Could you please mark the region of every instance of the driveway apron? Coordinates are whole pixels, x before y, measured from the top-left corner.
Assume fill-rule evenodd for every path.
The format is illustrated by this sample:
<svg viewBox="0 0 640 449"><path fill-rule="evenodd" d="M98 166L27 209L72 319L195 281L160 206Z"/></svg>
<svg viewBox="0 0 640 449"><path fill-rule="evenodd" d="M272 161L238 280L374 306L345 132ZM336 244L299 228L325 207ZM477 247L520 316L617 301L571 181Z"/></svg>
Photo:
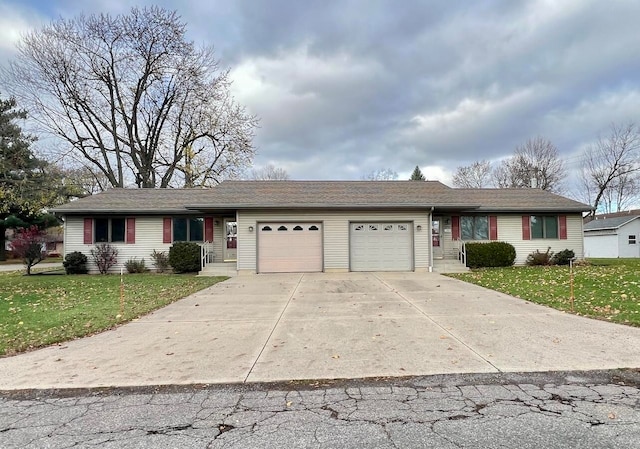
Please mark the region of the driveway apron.
<svg viewBox="0 0 640 449"><path fill-rule="evenodd" d="M432 273L315 273L299 274L240 276L218 284L119 328L96 335L16 356L0 359L0 389L57 388L271 381L305 379L346 378L511 371L579 370L640 367L640 329L574 316Z"/></svg>

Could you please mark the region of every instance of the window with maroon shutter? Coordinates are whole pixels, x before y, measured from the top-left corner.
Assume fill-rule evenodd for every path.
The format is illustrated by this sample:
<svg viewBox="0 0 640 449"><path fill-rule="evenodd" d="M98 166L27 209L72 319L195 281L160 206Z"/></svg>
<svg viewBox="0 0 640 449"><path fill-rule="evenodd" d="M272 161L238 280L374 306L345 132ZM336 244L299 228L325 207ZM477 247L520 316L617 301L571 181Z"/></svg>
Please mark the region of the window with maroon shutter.
<svg viewBox="0 0 640 449"><path fill-rule="evenodd" d="M559 238L565 240L567 239L567 217L565 216L559 216Z"/></svg>
<svg viewBox="0 0 640 449"><path fill-rule="evenodd" d="M165 217L164 219L163 217L163 243L172 243L172 218Z"/></svg>
<svg viewBox="0 0 640 449"><path fill-rule="evenodd" d="M84 244L92 244L93 242L93 219L91 218L84 218Z"/></svg>
<svg viewBox="0 0 640 449"><path fill-rule="evenodd" d="M135 244L135 218L131 217L126 219L126 243L129 244Z"/></svg>
<svg viewBox="0 0 640 449"><path fill-rule="evenodd" d="M205 241L207 241L212 242L214 237L214 231L213 226L214 222L213 217L205 217Z"/></svg>
<svg viewBox="0 0 640 449"><path fill-rule="evenodd" d="M497 240L498 238L497 220L497 216L489 216L489 234L490 240Z"/></svg>
<svg viewBox="0 0 640 449"><path fill-rule="evenodd" d="M530 216L526 215L528 216L522 216L522 239L525 240L530 240L531 238L530 225Z"/></svg>
<svg viewBox="0 0 640 449"><path fill-rule="evenodd" d="M561 239L566 239L567 230L566 227L566 216L546 215L531 215L529 223L530 239L548 239L552 240Z"/></svg>
<svg viewBox="0 0 640 449"><path fill-rule="evenodd" d="M452 239L455 240L459 240L460 238L460 217L458 216L453 216L451 217L452 229Z"/></svg>

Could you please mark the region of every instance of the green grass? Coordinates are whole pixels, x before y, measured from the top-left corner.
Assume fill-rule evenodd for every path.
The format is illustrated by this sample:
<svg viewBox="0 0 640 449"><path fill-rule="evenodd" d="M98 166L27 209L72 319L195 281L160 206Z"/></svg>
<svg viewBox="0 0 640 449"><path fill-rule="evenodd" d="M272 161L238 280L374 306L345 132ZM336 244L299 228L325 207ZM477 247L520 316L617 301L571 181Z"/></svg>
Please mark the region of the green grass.
<svg viewBox="0 0 640 449"><path fill-rule="evenodd" d="M586 316L634 326L640 326L640 259L590 259L588 265L574 266L574 313ZM550 267L515 267L496 269L483 269L465 273L449 275L455 278L560 310L571 312L569 266L552 266Z"/></svg>
<svg viewBox="0 0 640 449"><path fill-rule="evenodd" d="M124 314L120 313L120 275L40 275L24 276L21 272L0 273L0 356L9 355L95 333L129 321L225 279L221 277L198 277L191 275L132 274L124 276Z"/></svg>

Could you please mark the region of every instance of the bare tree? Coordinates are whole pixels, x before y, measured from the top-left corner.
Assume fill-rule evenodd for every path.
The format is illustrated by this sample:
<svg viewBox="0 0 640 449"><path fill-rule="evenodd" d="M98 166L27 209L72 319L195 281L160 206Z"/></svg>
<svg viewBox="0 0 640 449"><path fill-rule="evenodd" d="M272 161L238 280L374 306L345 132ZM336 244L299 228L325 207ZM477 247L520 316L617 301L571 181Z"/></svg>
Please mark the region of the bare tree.
<svg viewBox="0 0 640 449"><path fill-rule="evenodd" d="M499 166L494 170L494 183L501 188L535 188L557 192L562 188L562 182L566 175L566 170L563 161L560 157L557 148L549 140L542 137L537 137L528 140L522 145L517 147L513 156L501 162Z"/></svg>
<svg viewBox="0 0 640 449"><path fill-rule="evenodd" d="M376 180L381 181L388 181L397 180L399 176L397 172L389 168L384 168L382 169L374 170L365 175L360 179L372 181Z"/></svg>
<svg viewBox="0 0 640 449"><path fill-rule="evenodd" d="M286 170L282 168L277 168L271 164L269 164L264 167L260 169L256 169L252 170L250 175L250 179L255 180L289 180L290 178Z"/></svg>
<svg viewBox="0 0 640 449"><path fill-rule="evenodd" d="M186 27L177 14L158 7L134 8L126 15L83 15L71 20L60 19L41 29L26 34L18 46L18 56L4 73L8 85L44 128L64 141L73 154L107 178L111 186L120 187L132 182L142 187L192 186L214 184L239 172L252 161L254 150L252 142L258 120L235 103L229 92L229 71L220 70L211 47L198 48L185 38Z"/></svg>
<svg viewBox="0 0 640 449"><path fill-rule="evenodd" d="M95 172L89 167L84 166L76 168L58 168L61 177L66 185L73 186L73 189L79 193L79 196L87 196L99 193L110 187L109 179L101 172Z"/></svg>
<svg viewBox="0 0 640 449"><path fill-rule="evenodd" d="M464 188L483 188L491 185L492 167L490 162L486 160L472 162L472 165L457 167L452 179L454 186Z"/></svg>
<svg viewBox="0 0 640 449"><path fill-rule="evenodd" d="M601 202L605 213L612 213L622 211L632 206L638 198L640 191L640 178L637 173L630 173L620 177L611 183L610 187L605 190Z"/></svg>
<svg viewBox="0 0 640 449"><path fill-rule="evenodd" d="M587 148L583 156L582 173L582 185L587 197L595 209L592 214L603 210L607 211L620 210L631 202L638 194L640 167L640 131L633 123L625 125L612 124L608 135L600 137L595 144Z"/></svg>

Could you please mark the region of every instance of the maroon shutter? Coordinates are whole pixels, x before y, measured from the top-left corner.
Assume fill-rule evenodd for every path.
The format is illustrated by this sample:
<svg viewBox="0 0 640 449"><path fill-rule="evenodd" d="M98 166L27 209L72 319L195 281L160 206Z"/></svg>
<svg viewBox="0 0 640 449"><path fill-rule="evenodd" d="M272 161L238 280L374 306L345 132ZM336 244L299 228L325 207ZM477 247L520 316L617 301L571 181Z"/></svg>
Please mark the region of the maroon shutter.
<svg viewBox="0 0 640 449"><path fill-rule="evenodd" d="M135 244L135 218L131 217L126 219L126 243L129 244Z"/></svg>
<svg viewBox="0 0 640 449"><path fill-rule="evenodd" d="M522 216L522 239L525 240L531 240L530 223L530 216Z"/></svg>
<svg viewBox="0 0 640 449"><path fill-rule="evenodd" d="M565 240L567 239L567 217L563 215L562 215L560 216L559 217L559 238Z"/></svg>
<svg viewBox="0 0 640 449"><path fill-rule="evenodd" d="M460 217L458 216L453 216L451 217L452 229L452 239L455 240L459 240L460 238Z"/></svg>
<svg viewBox="0 0 640 449"><path fill-rule="evenodd" d="M91 218L84 218L84 244L92 244L93 242L93 219Z"/></svg>
<svg viewBox="0 0 640 449"><path fill-rule="evenodd" d="M498 238L497 220L497 216L489 216L489 236L490 240L497 240Z"/></svg>
<svg viewBox="0 0 640 449"><path fill-rule="evenodd" d="M172 220L173 219L165 217L167 218L163 218L163 243L171 243L172 241Z"/></svg>
<svg viewBox="0 0 640 449"><path fill-rule="evenodd" d="M213 217L205 217L204 226L205 224L205 241L207 241L212 242L214 237L213 222Z"/></svg>

